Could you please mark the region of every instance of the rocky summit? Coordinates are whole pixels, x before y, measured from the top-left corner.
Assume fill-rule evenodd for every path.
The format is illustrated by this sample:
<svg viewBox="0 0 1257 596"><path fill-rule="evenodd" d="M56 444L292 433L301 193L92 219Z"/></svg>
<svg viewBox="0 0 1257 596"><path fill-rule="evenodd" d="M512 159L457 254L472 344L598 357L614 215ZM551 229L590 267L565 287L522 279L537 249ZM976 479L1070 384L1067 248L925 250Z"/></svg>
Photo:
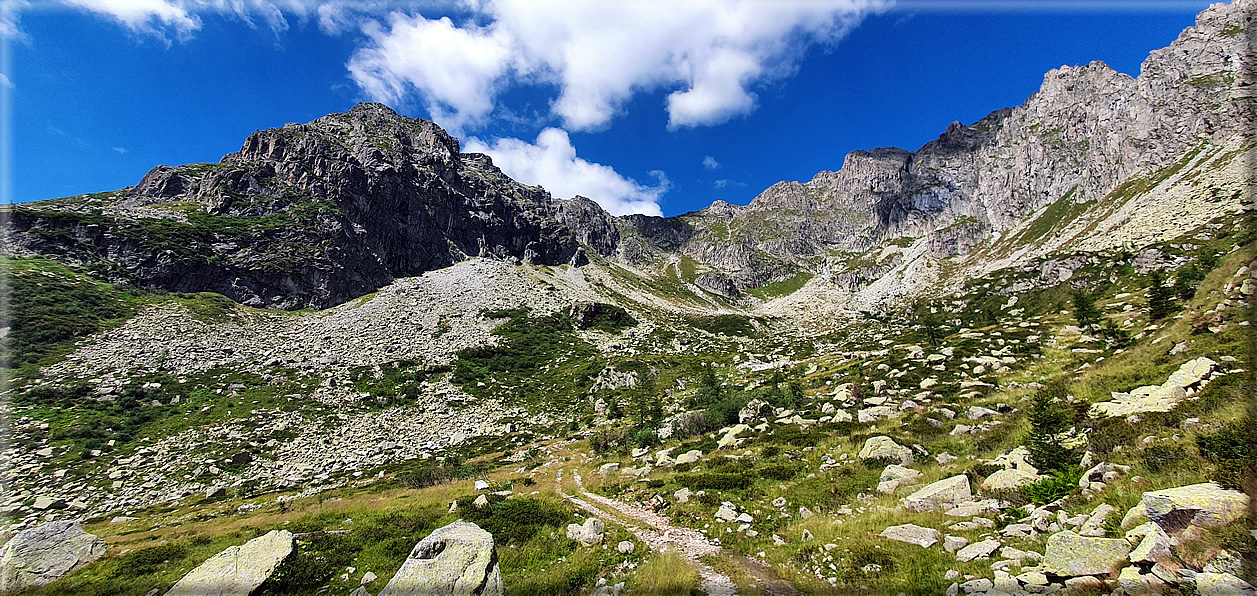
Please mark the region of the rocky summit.
<svg viewBox="0 0 1257 596"><path fill-rule="evenodd" d="M891 147L855 152L809 181L776 183L742 206L722 202L675 217L611 216L595 202L518 183L435 125L376 104L253 134L218 163L157 167L130 188L0 207L5 298L3 415L8 422L0 459L0 589L30 594L104 593L375 594L621 593L1246 594L1257 592L1256 450L1253 404L1257 346L1251 323L1257 286L1257 234L1252 221L1257 157L1257 1L1212 5L1132 78L1098 62L1053 70L1025 103L946 130L915 152Z"/></svg>

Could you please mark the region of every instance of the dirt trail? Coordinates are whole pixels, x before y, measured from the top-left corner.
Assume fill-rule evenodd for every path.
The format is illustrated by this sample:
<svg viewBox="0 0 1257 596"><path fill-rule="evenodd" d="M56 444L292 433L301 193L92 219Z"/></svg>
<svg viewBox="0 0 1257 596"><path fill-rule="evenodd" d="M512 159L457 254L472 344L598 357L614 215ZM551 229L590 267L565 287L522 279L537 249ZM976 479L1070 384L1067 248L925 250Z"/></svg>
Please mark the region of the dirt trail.
<svg viewBox="0 0 1257 596"><path fill-rule="evenodd" d="M675 527L665 518L652 511L585 491L579 472L573 471L572 476L583 498L567 494L562 487L563 469L558 469L555 480L559 494L584 510L608 522L623 526L652 549L661 552L672 550L680 554L697 568L701 577L700 588L711 596L733 596L737 594L734 582L727 576L718 572L701 561L699 557L721 554L721 548L709 542L703 534L691 528ZM611 514L589 501L616 512L619 516ZM626 523L624 517L642 524Z"/></svg>

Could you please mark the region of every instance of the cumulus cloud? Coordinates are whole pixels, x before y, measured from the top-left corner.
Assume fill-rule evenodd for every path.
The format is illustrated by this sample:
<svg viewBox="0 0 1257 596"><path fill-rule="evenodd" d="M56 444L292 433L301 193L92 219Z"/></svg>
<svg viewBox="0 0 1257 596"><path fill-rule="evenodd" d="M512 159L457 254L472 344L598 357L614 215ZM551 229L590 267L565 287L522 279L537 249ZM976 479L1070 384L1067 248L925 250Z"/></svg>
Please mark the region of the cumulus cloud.
<svg viewBox="0 0 1257 596"><path fill-rule="evenodd" d="M720 168L721 164L713 157L709 155L705 155L702 161L702 164L706 169L713 170Z"/></svg>
<svg viewBox="0 0 1257 596"><path fill-rule="evenodd" d="M534 144L514 138L495 139L491 144L473 137L466 144L465 151L484 153L491 156L495 164L511 177L526 184L543 186L555 197L569 198L579 195L593 199L609 212L615 215L634 213L661 215L658 201L671 185L662 171L649 172L657 179L654 186L644 185L621 175L609 166L587 161L578 157L567 133L557 128L547 128L540 132Z"/></svg>
<svg viewBox="0 0 1257 596"><path fill-rule="evenodd" d="M792 74L803 51L813 44L831 44L842 38L865 14L887 8L889 0L686 0L469 0L465 6L473 18L462 24L428 19L420 14L390 14L387 28L379 26L369 31L370 42L350 62L354 78L370 95L389 101L410 90L454 120L479 118L490 111L505 81L554 85L559 90L550 107L569 129L588 130L604 127L636 92L674 88L665 101L671 128L718 124L755 109L754 84ZM484 62L465 74L466 80L451 81L443 75L445 51L425 60L414 58L433 46L426 36L458 40L461 51L471 51Z"/></svg>
<svg viewBox="0 0 1257 596"><path fill-rule="evenodd" d="M413 18L394 13L387 32L376 23L369 23L364 30L371 41L369 46L357 52L348 65L352 77L372 98L389 103L396 103L402 100L411 86L423 89L423 100L433 118L457 131L466 124L480 121L492 110L498 82L506 72L512 55L510 45L498 31L472 26L456 27L449 18L430 20L417 16Z"/></svg>

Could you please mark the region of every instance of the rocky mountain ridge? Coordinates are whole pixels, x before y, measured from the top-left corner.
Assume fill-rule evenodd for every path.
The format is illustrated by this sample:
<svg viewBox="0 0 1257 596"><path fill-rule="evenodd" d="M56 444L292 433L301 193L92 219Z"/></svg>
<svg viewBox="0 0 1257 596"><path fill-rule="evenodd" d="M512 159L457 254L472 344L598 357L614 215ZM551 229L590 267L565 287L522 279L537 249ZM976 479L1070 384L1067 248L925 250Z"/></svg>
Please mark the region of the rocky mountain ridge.
<svg viewBox="0 0 1257 596"><path fill-rule="evenodd" d="M696 290L734 300L750 289L797 275L838 273L853 256L901 239L927 238L932 260L962 255L1060 200L1080 205L1103 200L1124 181L1168 167L1200 144L1217 145L1248 136L1255 123L1254 98L1257 69L1252 40L1253 0L1211 6L1169 47L1151 53L1137 79L1117 72L1100 62L1049 71L1040 90L1019 107L998 110L972 125L954 123L937 139L914 151L890 148L851 152L837 172L820 172L810 182L779 182L742 207L721 202L678 217L611 216L588 199L561 200L507 178L486 156L460 153L459 143L430 121L403 118L380 104L366 104L307 123L253 133L239 151L214 164L154 168L134 189L22 206L12 209L3 251L14 255L45 253L94 268L107 278L177 291L216 291L248 305L282 308L327 307L375 290L397 278L416 275L476 256L543 265L584 264L592 255L653 272L662 263L691 260L697 269L684 280ZM877 267L835 281L856 291L876 282L889 268Z"/></svg>

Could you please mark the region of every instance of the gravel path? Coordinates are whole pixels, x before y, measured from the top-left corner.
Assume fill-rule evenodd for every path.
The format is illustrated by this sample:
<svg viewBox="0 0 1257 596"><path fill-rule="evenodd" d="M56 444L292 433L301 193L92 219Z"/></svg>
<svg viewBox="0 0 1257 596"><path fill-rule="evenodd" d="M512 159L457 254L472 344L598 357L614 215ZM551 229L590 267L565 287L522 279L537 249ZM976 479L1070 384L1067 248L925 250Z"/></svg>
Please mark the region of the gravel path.
<svg viewBox="0 0 1257 596"><path fill-rule="evenodd" d="M737 594L734 582L727 576L718 572L701 561L700 557L720 554L722 548L709 542L706 536L694 529L672 526L666 518L652 511L588 492L584 489L580 473L573 471L573 478L583 498L565 493L562 488L562 476L565 470L561 469L556 473L555 480L559 494L584 510L606 521L622 525L652 549L662 552L676 551L697 568L701 577L700 588L711 596L732 596ZM642 525L631 524L599 507L590 501L637 522Z"/></svg>

